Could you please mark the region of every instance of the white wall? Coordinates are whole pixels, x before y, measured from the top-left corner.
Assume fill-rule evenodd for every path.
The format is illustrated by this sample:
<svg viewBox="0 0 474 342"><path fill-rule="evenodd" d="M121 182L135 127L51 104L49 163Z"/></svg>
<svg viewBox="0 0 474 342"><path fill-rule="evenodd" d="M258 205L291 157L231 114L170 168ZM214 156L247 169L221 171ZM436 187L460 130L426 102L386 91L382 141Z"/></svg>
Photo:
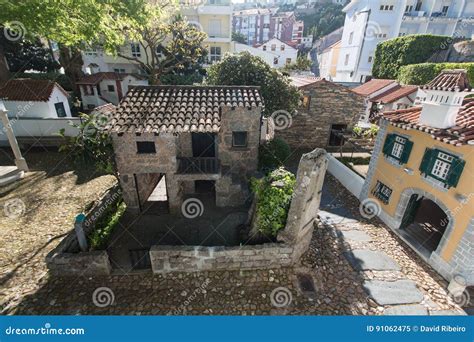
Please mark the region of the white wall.
<svg viewBox="0 0 474 342"><path fill-rule="evenodd" d="M62 102L64 106L66 113L66 117L71 117L71 112L70 107L68 101L68 97L61 91L56 87L54 87L52 93L48 102L32 101L11 101L5 100L3 101L8 112L8 117L34 118L58 118L57 113L54 104L58 102Z"/></svg>
<svg viewBox="0 0 474 342"><path fill-rule="evenodd" d="M244 51L247 51L253 55L261 58L269 65L273 68L283 68L286 64L286 58L291 58L291 63L295 63L297 58L297 50L285 44L285 50L281 52L280 48L282 44L279 40L275 40L276 42L276 51L271 51L271 41L263 44L267 46L267 51L263 51L262 47L256 48L243 44L233 42L234 46L234 52L237 53ZM277 64L274 64L274 59L277 58L278 62Z"/></svg>
<svg viewBox="0 0 474 342"><path fill-rule="evenodd" d="M328 171L349 191L358 198L360 198L361 193L364 183L364 179L331 155L328 155Z"/></svg>

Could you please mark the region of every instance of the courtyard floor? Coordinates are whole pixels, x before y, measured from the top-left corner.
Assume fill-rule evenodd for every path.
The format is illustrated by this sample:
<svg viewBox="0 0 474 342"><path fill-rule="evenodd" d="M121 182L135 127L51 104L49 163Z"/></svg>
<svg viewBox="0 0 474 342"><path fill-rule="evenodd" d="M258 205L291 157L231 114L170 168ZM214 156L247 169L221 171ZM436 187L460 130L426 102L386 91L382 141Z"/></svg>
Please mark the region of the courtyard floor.
<svg viewBox="0 0 474 342"><path fill-rule="evenodd" d="M191 273L176 273L168 275L153 275L150 271L126 272L105 277L51 277L47 272L44 260L45 255L58 244L62 237L70 231L74 216L101 192L113 184L113 177L94 175L92 171L76 173L59 154L38 152L26 156L34 171L23 180L8 188L2 188L0 201L4 206L7 201L17 198L24 202L24 208L17 217L9 217L1 212L0 229L0 309L3 314L234 314L242 315L271 314L303 315L308 314L330 315L353 314L390 314L402 312L441 314L463 314L446 292L447 283L377 219L365 220L359 214L358 201L330 176L326 177L320 215L310 248L303 258L300 267L254 271L230 271ZM367 284L374 281L398 281L413 281L421 297L414 300L415 304L396 306L379 303L367 294ZM374 270L375 265L359 271L348 262L361 250L380 253L398 266L390 270ZM1 163L7 165L5 155Z"/></svg>

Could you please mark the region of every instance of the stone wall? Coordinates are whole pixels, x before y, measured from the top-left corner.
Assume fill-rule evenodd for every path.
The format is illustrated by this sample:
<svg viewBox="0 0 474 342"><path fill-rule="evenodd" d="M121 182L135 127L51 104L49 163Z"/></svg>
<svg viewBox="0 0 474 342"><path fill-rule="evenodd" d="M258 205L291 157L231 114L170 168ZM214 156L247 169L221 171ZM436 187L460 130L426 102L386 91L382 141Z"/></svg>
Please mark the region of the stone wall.
<svg viewBox="0 0 474 342"><path fill-rule="evenodd" d="M365 112L364 98L352 92L349 88L324 80L299 89L306 96L311 96L309 109L302 108L298 108L298 113L292 116L291 125L287 128L278 128L274 136L282 138L289 144L292 149L302 149L327 148L332 124L346 124L349 130L358 122L360 115Z"/></svg>
<svg viewBox="0 0 474 342"><path fill-rule="evenodd" d="M275 268L285 266L289 266L292 262L291 255L294 249L284 244L277 243L269 244L229 247L180 246L153 246L150 251L150 255L153 271L155 273L166 273L178 271L190 272L214 270L234 270L268 268Z"/></svg>

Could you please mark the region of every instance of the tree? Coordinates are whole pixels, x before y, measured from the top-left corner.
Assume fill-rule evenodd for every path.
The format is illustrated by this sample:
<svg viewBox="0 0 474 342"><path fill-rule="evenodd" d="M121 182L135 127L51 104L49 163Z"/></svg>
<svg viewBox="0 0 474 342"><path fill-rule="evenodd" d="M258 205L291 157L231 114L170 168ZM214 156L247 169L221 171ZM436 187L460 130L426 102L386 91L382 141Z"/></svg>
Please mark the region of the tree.
<svg viewBox="0 0 474 342"><path fill-rule="evenodd" d="M317 3L314 7L314 11L308 12L304 14L298 15L298 20L303 20L305 29L305 34L313 34L313 39L317 39L343 26L345 18L345 14L342 10L342 6L337 4L327 3Z"/></svg>
<svg viewBox="0 0 474 342"><path fill-rule="evenodd" d="M297 58L296 62L285 66L283 69L283 72L300 71L309 71L312 64L312 61L302 56L301 56Z"/></svg>
<svg viewBox="0 0 474 342"><path fill-rule="evenodd" d="M245 36L245 35L241 34L243 33L237 32L232 32L232 41L243 44L247 44L247 40Z"/></svg>
<svg viewBox="0 0 474 342"><path fill-rule="evenodd" d="M292 114L297 107L299 102L300 96L298 89L291 84L289 78L275 69L273 69L263 60L259 57L251 55L249 52L242 52L239 54L227 55L219 62L212 65L208 70L208 75L206 82L211 85L237 85L260 86L260 90L265 102L265 115L269 116L277 110L285 110Z"/></svg>
<svg viewBox="0 0 474 342"><path fill-rule="evenodd" d="M191 65L199 62L206 52L202 44L207 35L195 26L187 22L183 17L176 15L172 19L167 21L157 20L157 17L151 17L145 26L139 26L128 28L128 33L132 39L138 41L141 48L140 51L144 51L144 57L138 56L123 52L119 49L116 51L118 56L137 63L149 76L149 84L159 84L161 76L178 71L183 71Z"/></svg>

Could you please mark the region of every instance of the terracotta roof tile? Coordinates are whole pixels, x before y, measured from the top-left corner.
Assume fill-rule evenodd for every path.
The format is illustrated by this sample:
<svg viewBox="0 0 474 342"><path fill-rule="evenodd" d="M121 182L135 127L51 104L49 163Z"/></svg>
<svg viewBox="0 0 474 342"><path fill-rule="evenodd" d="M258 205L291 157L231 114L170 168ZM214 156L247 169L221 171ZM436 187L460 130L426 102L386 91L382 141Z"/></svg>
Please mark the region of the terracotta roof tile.
<svg viewBox="0 0 474 342"><path fill-rule="evenodd" d="M445 129L440 129L418 124L422 109L421 107L414 107L401 110L386 112L382 114L382 117L386 119L396 126L405 129L415 129L429 133L434 139L457 146L468 144L474 144L474 99L466 99L459 111L456 118L455 126Z"/></svg>
<svg viewBox="0 0 474 342"><path fill-rule="evenodd" d="M11 101L22 101L47 102L52 94L54 87L56 87L67 96L69 95L60 85L55 82L50 80L30 79L12 79L5 82L0 85L0 99Z"/></svg>
<svg viewBox="0 0 474 342"><path fill-rule="evenodd" d="M116 113L108 129L117 133L130 132L138 133L145 132L218 132L220 128L221 113L220 108L224 106L231 107L245 107L250 108L263 107L263 102L258 87L230 86L138 86L132 88L118 106Z"/></svg>
<svg viewBox="0 0 474 342"><path fill-rule="evenodd" d="M290 78L292 85L293 85L299 88L302 87L319 82L323 80L323 78L310 76L291 76Z"/></svg>
<svg viewBox="0 0 474 342"><path fill-rule="evenodd" d="M355 93L360 94L358 95L368 96L382 89L391 84L396 83L394 80L384 79L373 79L357 87L352 89Z"/></svg>
<svg viewBox="0 0 474 342"><path fill-rule="evenodd" d="M423 89L437 90L454 91L470 91L472 87L470 86L467 75L467 71L463 69L455 69L451 70L444 70L436 77L432 81L421 87Z"/></svg>
<svg viewBox="0 0 474 342"><path fill-rule="evenodd" d="M401 85L394 87L379 95L375 97L370 100L372 102L376 102L384 104L389 103L391 103L411 94L417 91L418 87L416 86L399 86Z"/></svg>

